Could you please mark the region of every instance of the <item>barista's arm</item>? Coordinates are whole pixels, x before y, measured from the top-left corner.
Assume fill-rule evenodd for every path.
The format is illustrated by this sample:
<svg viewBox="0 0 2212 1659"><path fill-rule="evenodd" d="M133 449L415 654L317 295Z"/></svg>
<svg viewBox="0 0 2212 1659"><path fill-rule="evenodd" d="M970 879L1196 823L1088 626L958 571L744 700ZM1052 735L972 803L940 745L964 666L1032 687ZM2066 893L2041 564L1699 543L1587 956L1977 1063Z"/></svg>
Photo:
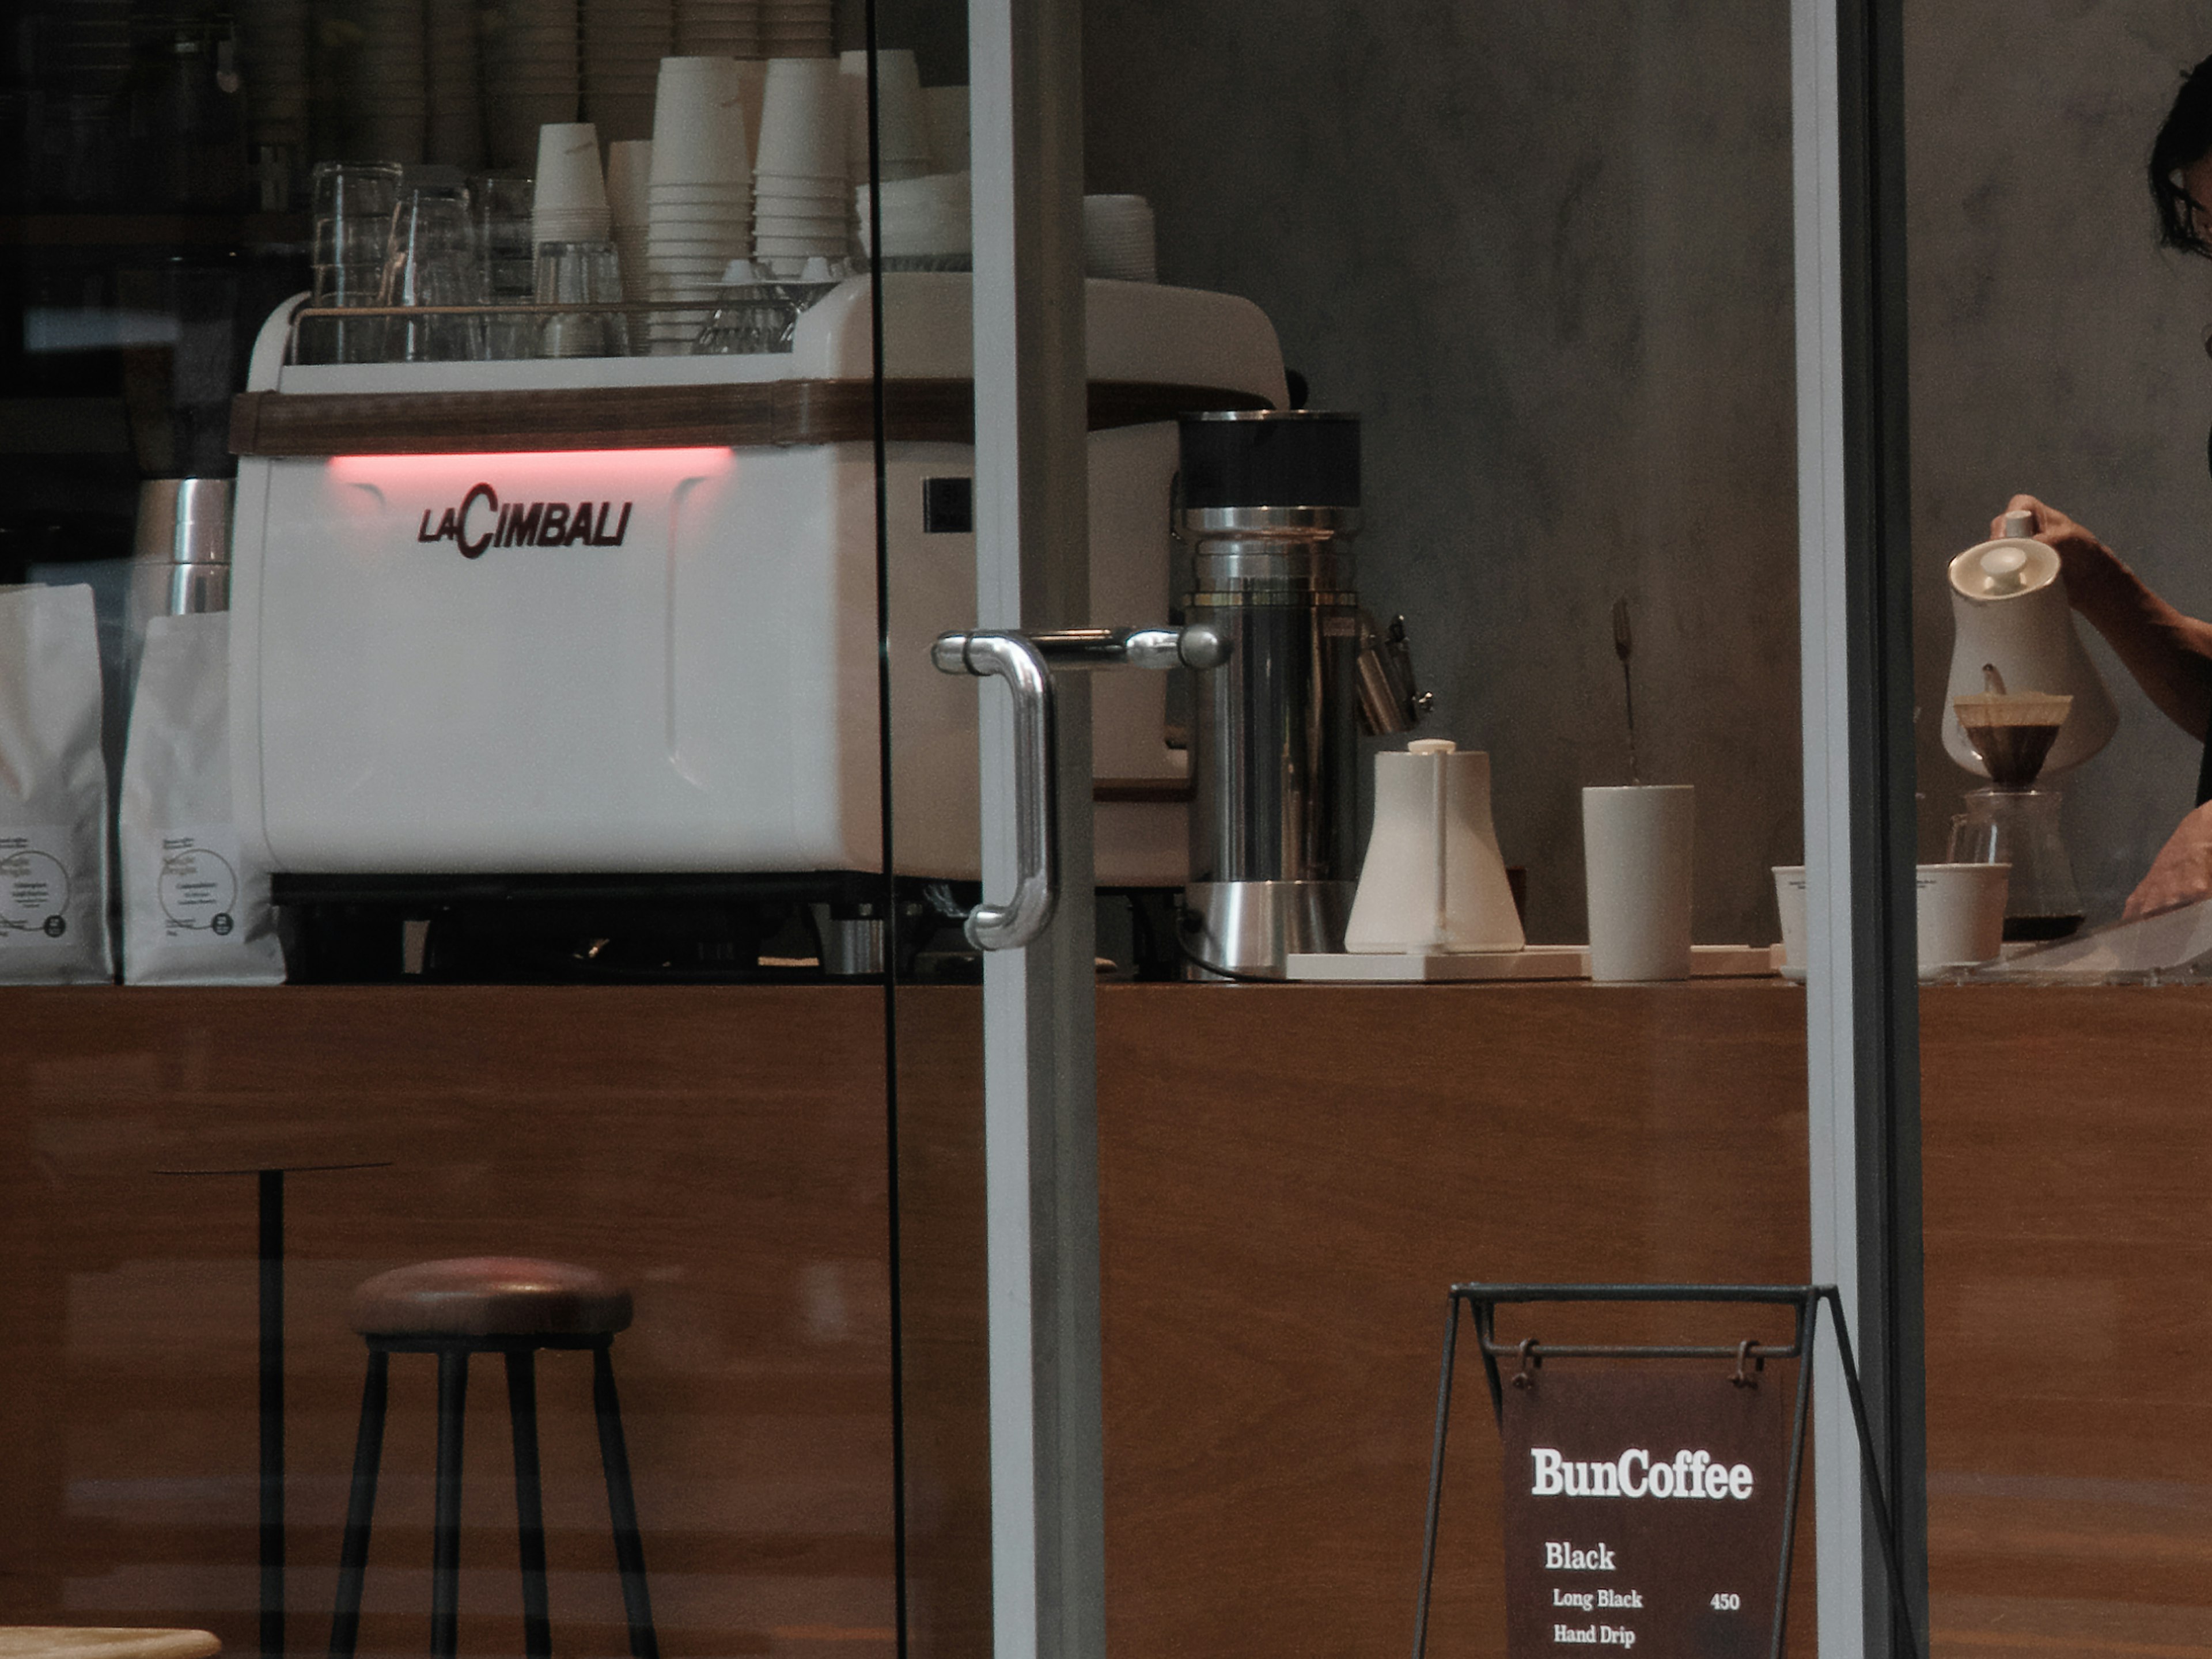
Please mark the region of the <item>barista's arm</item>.
<svg viewBox="0 0 2212 1659"><path fill-rule="evenodd" d="M2191 735L2202 739L2212 720L2212 625L2183 615L2149 589L2108 546L2064 514L2027 495L2016 495L2006 510L2034 514L2037 538L2058 552L2071 603L2103 635L2153 703ZM1992 524L1992 538L2004 534L2002 514Z"/></svg>
<svg viewBox="0 0 2212 1659"><path fill-rule="evenodd" d="M2154 915L2212 896L2212 802L2191 811L2181 822L2154 860L2153 866L2125 904L2124 917L2128 920Z"/></svg>

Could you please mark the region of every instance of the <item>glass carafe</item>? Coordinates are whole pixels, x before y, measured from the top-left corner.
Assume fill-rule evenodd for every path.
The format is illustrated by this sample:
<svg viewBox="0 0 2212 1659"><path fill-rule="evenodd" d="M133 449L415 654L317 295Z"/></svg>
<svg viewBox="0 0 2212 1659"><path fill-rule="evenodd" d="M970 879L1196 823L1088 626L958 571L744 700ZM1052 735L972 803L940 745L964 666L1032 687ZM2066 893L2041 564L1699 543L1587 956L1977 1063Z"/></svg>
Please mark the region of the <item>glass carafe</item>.
<svg viewBox="0 0 2212 1659"><path fill-rule="evenodd" d="M2063 795L2052 789L1990 787L1966 793L1966 811L1953 819L1950 855L1952 862L2010 864L2003 939L2008 941L2040 941L2068 937L2079 927L2083 911L2058 823Z"/></svg>

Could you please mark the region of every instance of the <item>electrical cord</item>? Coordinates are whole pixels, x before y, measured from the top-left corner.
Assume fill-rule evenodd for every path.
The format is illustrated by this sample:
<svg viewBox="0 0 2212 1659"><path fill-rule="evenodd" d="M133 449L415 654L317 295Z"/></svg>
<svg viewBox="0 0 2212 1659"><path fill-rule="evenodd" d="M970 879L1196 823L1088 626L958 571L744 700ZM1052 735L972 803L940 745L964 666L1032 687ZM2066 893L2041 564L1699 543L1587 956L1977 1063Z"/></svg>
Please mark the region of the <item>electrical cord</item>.
<svg viewBox="0 0 2212 1659"><path fill-rule="evenodd" d="M1179 901L1176 907L1177 933L1176 945L1183 960L1204 972L1231 981L1247 984L1279 985L1286 982L1282 977L1243 972L1208 962L1197 954L1187 941L1186 935L1203 933L1204 919Z"/></svg>

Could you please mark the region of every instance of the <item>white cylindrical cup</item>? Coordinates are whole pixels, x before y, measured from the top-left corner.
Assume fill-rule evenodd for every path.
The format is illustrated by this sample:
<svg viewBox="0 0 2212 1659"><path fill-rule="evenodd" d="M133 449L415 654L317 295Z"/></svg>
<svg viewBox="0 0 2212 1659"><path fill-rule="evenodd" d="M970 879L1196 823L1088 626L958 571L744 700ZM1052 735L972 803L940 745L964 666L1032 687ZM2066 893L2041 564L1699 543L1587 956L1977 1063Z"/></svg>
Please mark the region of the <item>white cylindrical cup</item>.
<svg viewBox="0 0 2212 1659"><path fill-rule="evenodd" d="M1772 866L1780 928L1784 966L1790 970L1803 971L1807 959L1807 881L1805 866Z"/></svg>
<svg viewBox="0 0 2212 1659"><path fill-rule="evenodd" d="M926 167L931 152L927 116L914 52L884 48L877 53L878 155L881 161L919 161ZM867 52L863 49L842 52L839 62L847 114L847 155L848 172L857 179L865 179L868 171Z"/></svg>
<svg viewBox="0 0 2212 1659"><path fill-rule="evenodd" d="M847 173L844 96L840 66L836 58L779 58L769 60L763 88L757 167L760 173L808 175L843 179Z"/></svg>
<svg viewBox="0 0 2212 1659"><path fill-rule="evenodd" d="M649 179L659 184L735 183L750 178L742 80L734 59L672 57L662 61L658 84Z"/></svg>
<svg viewBox="0 0 2212 1659"><path fill-rule="evenodd" d="M533 201L537 212L595 210L605 214L608 205L596 129L588 122L550 124L540 127Z"/></svg>
<svg viewBox="0 0 2212 1659"><path fill-rule="evenodd" d="M2010 865L2007 864L1920 864L1916 869L1917 964L1923 973L1985 963L2000 956Z"/></svg>
<svg viewBox="0 0 2212 1659"><path fill-rule="evenodd" d="M1694 801L1692 786L1586 787L1583 804L1591 973L1594 981L1608 982L1686 979L1691 975Z"/></svg>
<svg viewBox="0 0 2212 1659"><path fill-rule="evenodd" d="M607 167L606 190L612 223L618 227L642 225L647 220L652 151L651 140L617 141L610 147Z"/></svg>

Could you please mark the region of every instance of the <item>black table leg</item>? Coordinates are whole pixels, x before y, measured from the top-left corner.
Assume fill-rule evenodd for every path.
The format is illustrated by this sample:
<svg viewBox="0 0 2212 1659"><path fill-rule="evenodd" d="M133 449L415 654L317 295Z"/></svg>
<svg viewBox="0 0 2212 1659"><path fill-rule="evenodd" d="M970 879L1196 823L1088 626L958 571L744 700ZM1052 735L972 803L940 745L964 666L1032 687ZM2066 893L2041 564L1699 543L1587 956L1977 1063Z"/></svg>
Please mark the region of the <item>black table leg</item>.
<svg viewBox="0 0 2212 1659"><path fill-rule="evenodd" d="M258 1171L260 1471L259 1474L260 1646L262 1659L281 1659L285 1650L284 1416L283 1350L283 1170Z"/></svg>

